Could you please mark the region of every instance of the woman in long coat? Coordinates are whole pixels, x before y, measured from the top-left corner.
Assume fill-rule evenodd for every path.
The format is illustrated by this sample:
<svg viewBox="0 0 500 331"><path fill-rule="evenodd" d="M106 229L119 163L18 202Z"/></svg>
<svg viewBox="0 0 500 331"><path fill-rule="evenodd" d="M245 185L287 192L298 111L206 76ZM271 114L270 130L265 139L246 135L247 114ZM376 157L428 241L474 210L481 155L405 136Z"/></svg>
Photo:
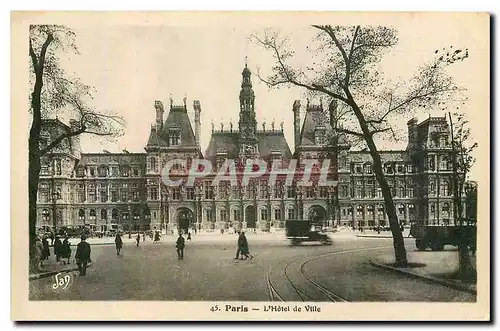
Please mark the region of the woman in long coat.
<svg viewBox="0 0 500 331"><path fill-rule="evenodd" d="M69 264L70 263L71 253L71 248L70 243L68 239L68 237L65 237L61 247L61 256L63 259L67 259L67 263Z"/></svg>
<svg viewBox="0 0 500 331"><path fill-rule="evenodd" d="M115 242L117 253L117 255L119 255L122 248L123 244L121 237L119 233L118 232L115 238Z"/></svg>
<svg viewBox="0 0 500 331"><path fill-rule="evenodd" d="M42 241L42 245L43 247L41 259L44 260L48 259L50 256L50 249L49 244L47 238L48 237L44 237Z"/></svg>
<svg viewBox="0 0 500 331"><path fill-rule="evenodd" d="M240 252L241 256L244 256L246 260L247 259L250 257L250 259L253 259L253 257L250 253L247 239L244 233L242 233L242 238L240 248Z"/></svg>

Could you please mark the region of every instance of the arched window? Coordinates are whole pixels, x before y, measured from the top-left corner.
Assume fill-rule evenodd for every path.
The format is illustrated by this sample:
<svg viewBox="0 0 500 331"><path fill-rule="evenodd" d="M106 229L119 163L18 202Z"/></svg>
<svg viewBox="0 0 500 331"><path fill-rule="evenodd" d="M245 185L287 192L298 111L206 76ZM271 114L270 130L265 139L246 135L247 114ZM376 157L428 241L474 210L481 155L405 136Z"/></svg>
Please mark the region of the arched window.
<svg viewBox="0 0 500 331"><path fill-rule="evenodd" d="M267 208L262 208L261 211L261 220L268 220L268 212Z"/></svg>
<svg viewBox="0 0 500 331"><path fill-rule="evenodd" d="M112 212L112 219L113 221L117 221L119 217L118 211L117 209L113 209Z"/></svg>
<svg viewBox="0 0 500 331"><path fill-rule="evenodd" d="M101 217L99 217L103 220L106 220L107 218L107 210L105 209L101 209L101 213L100 211Z"/></svg>
<svg viewBox="0 0 500 331"><path fill-rule="evenodd" d="M362 205L358 205L356 208L357 212L357 216L363 216L364 212L363 206Z"/></svg>
<svg viewBox="0 0 500 331"><path fill-rule="evenodd" d="M405 213L405 206L403 204L399 204L398 207L398 211L400 216L404 217Z"/></svg>
<svg viewBox="0 0 500 331"><path fill-rule="evenodd" d="M444 213L448 213L450 209L450 204L448 203L444 203L442 209L442 210Z"/></svg>
<svg viewBox="0 0 500 331"><path fill-rule="evenodd" d="M89 216L90 220L95 220L96 218L96 211L95 209L91 209L89 213Z"/></svg>
<svg viewBox="0 0 500 331"><path fill-rule="evenodd" d="M408 210L410 215L413 215L415 211L415 207L414 204L409 204L408 206Z"/></svg>
<svg viewBox="0 0 500 331"><path fill-rule="evenodd" d="M79 218L81 221L85 220L85 211L83 209L79 209L79 214L78 212Z"/></svg>
<svg viewBox="0 0 500 331"><path fill-rule="evenodd" d="M42 216L44 221L48 221L50 213L48 209L43 209L42 214Z"/></svg>
<svg viewBox="0 0 500 331"><path fill-rule="evenodd" d="M383 217L384 215L384 207L383 205L379 205L378 208L378 213L379 217Z"/></svg>
<svg viewBox="0 0 500 331"><path fill-rule="evenodd" d="M289 207L288 210L288 219L294 219L295 217L295 209L293 207Z"/></svg>

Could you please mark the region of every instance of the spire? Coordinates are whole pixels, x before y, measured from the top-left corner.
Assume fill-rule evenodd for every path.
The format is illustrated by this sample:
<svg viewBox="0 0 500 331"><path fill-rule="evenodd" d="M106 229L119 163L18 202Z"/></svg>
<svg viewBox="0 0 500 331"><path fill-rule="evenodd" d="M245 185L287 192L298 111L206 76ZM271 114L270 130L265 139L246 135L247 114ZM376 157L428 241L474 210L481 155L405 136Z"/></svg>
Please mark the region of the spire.
<svg viewBox="0 0 500 331"><path fill-rule="evenodd" d="M245 67L243 70L242 74L243 78L242 79L242 83L241 87L243 88L247 87L250 88L252 87L251 80L251 72L248 68L247 63L247 57L245 57Z"/></svg>

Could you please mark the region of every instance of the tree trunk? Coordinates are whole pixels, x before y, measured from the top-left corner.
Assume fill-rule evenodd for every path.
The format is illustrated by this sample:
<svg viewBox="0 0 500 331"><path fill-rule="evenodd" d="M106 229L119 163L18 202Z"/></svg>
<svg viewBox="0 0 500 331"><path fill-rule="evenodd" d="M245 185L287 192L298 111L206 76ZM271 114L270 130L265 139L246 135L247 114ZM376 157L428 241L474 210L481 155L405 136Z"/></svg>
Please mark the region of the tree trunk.
<svg viewBox="0 0 500 331"><path fill-rule="evenodd" d="M391 191L384 174L380 155L371 137L365 141L367 141L373 161L373 169L384 198L384 202L389 221L391 231L393 238L393 244L395 256L395 267L407 267L408 264L406 251L404 243L404 239L398 219Z"/></svg>
<svg viewBox="0 0 500 331"><path fill-rule="evenodd" d="M363 133L363 137L367 145L373 160L373 169L384 198L384 202L389 221L389 223L393 238L393 244L395 256L395 267L407 267L408 265L406 250L404 244L404 240L394 204L391 192L384 174L380 154L376 146L371 132L361 110L354 100L348 88L345 88L346 95L352 108L354 113L357 118Z"/></svg>
<svg viewBox="0 0 500 331"><path fill-rule="evenodd" d="M477 276L475 268L472 266L472 262L469 253L469 248L468 246L470 241L468 237L470 234L464 229L463 219L462 189L466 174L459 178L458 168L457 151L454 134L454 128L451 113L448 113L450 122L450 129L452 145L453 190L455 219L458 217L459 222L458 223L459 229L458 233L459 237L458 244L458 249L459 269L457 273L457 278L464 280L475 280ZM460 152L463 146L459 146Z"/></svg>
<svg viewBox="0 0 500 331"><path fill-rule="evenodd" d="M459 269L457 274L457 278L461 280L469 281L473 281L477 279L476 269L473 267L471 258L469 252L468 245L466 244L467 240L465 232L461 236L460 243L458 247L459 261Z"/></svg>
<svg viewBox="0 0 500 331"><path fill-rule="evenodd" d="M35 245L36 241L36 232L37 210L37 196L38 186L40 167L40 158L37 152L38 148L37 144L38 139L33 139L30 136L29 143L29 172L28 176L29 210L29 246L30 267L33 268L37 266L32 265L31 261L34 261L36 256L36 249ZM35 143L36 145L33 149L33 146Z"/></svg>

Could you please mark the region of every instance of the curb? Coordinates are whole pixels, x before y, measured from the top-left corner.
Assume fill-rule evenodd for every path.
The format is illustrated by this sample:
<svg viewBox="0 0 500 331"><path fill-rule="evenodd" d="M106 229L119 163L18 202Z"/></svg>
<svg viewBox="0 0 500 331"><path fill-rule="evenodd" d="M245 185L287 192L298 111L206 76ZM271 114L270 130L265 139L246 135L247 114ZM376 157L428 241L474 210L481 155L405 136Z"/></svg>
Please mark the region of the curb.
<svg viewBox="0 0 500 331"><path fill-rule="evenodd" d="M59 273L66 272L78 271L79 270L77 266L74 266L69 268L58 270L50 271L37 274L35 274L29 275L29 281L34 280L49 277L55 275ZM92 262L88 264L87 267L88 268L92 267Z"/></svg>
<svg viewBox="0 0 500 331"><path fill-rule="evenodd" d="M30 275L29 278L30 281L33 280L49 277L57 274L62 272L66 272L77 271L78 269L78 267L72 267L72 268L60 270L45 272L43 273Z"/></svg>
<svg viewBox="0 0 500 331"><path fill-rule="evenodd" d="M477 290L471 288L467 286L448 281L434 277L424 275L393 267L383 264L375 262L372 260L370 260L370 264L376 267L388 270L406 275L411 277L423 279L432 282L449 287L455 289L477 295Z"/></svg>

